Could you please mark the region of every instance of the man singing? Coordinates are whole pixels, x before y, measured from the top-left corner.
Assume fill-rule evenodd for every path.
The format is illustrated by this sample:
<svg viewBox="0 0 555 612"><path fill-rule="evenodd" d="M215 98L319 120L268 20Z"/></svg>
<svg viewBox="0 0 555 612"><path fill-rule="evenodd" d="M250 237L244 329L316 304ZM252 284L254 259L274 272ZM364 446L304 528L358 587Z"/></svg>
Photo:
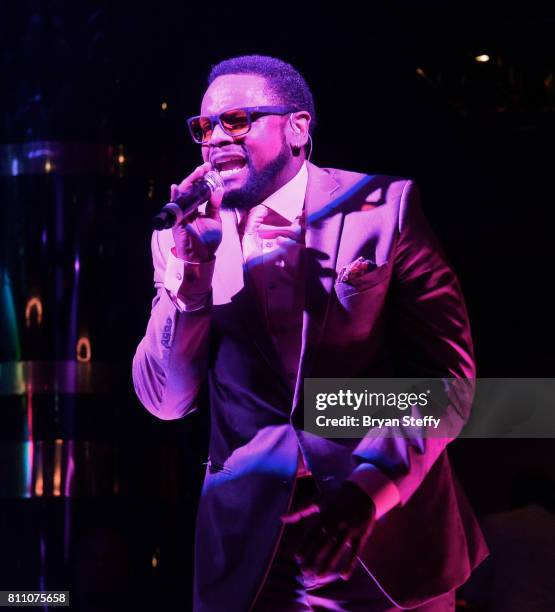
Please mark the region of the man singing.
<svg viewBox="0 0 555 612"><path fill-rule="evenodd" d="M226 188L216 190L204 206L172 229L154 232L152 243L156 295L147 329L133 361L133 380L138 397L151 413L161 419L178 419L197 409L200 395L209 398L211 428L208 465L199 508L196 535L194 610L200 612L334 610L379 612L407 609L432 612L454 610L454 592L488 553L474 517L452 473L445 448L451 438L371 436L360 439L327 439L303 431L303 382L306 377L417 377L473 379L475 375L470 329L460 285L423 216L414 184L407 179L320 168L307 161L316 117L312 95L304 79L290 64L266 56L247 56L225 60L211 70L199 113L188 121L192 139L200 145L204 163L171 190L172 200L211 170L219 172ZM469 402L453 400L450 409L463 426ZM348 130L359 118L346 113L337 129Z"/></svg>

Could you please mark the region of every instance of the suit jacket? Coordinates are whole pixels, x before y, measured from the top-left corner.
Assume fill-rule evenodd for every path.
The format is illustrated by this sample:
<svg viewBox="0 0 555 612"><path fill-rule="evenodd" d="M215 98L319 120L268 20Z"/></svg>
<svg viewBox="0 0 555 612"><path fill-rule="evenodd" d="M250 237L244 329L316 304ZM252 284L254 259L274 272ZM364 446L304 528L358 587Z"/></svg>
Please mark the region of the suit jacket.
<svg viewBox="0 0 555 612"><path fill-rule="evenodd" d="M472 344L467 314L459 283L423 216L414 184L406 179L318 168L310 163L306 200L305 304L300 362L296 387L293 393L258 309L253 290L244 276L241 248L234 211L222 211L223 240L216 254L211 303L196 312L178 312L163 286L166 263L173 242L171 230L154 233L152 244L157 292L146 334L134 355L133 376L137 394L149 411L163 419L179 418L195 410L201 390L207 385L211 416L209 460L198 512L195 569L195 611L248 611L260 589L278 543L282 527L280 518L289 508L295 480L299 447L321 490L337 489L360 463L371 463L398 487L401 502L378 521L359 559L370 576L396 605L413 608L461 585L488 552L473 514L452 473L445 448L451 438L370 437L361 439L325 439L303 431L303 382L305 377L383 377L392 376L473 379L475 375ZM377 264L353 285L336 282L338 270L361 256ZM468 416L471 395L457 394L447 402L451 418L461 428Z"/></svg>

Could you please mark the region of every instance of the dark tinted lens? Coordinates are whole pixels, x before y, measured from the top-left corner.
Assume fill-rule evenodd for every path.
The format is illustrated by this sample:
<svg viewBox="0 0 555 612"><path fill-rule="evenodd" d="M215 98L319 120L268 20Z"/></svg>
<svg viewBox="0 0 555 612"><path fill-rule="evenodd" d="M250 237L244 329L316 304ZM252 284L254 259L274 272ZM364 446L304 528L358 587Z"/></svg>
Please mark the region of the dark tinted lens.
<svg viewBox="0 0 555 612"><path fill-rule="evenodd" d="M250 126L248 114L244 109L235 109L233 110L227 111L220 116L221 123L227 133L233 136L238 136L247 133Z"/></svg>
<svg viewBox="0 0 555 612"><path fill-rule="evenodd" d="M206 142L210 138L212 131L212 125L210 119L206 117L194 118L190 123L190 127L193 138L198 142Z"/></svg>

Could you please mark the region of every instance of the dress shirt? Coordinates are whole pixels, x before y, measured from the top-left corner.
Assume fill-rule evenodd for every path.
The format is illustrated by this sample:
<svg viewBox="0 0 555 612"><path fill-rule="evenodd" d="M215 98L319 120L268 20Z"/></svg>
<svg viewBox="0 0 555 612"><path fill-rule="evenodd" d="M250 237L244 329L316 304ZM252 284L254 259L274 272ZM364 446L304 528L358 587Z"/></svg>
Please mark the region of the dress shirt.
<svg viewBox="0 0 555 612"><path fill-rule="evenodd" d="M236 211L237 226L241 239L244 264L269 332L281 358L291 389L295 388L299 364L304 304L304 280L303 267L304 237L304 202L308 179L307 167L305 162L296 175L259 205L248 211ZM165 279L165 286L176 307L183 312L191 312L204 308L209 302L214 262L194 263L182 261L170 253L167 264ZM399 503L400 498L398 490L394 483L372 464L360 464L348 478L364 490L372 499L376 508L376 518L380 518L390 509ZM297 476L311 475L299 447Z"/></svg>
<svg viewBox="0 0 555 612"><path fill-rule="evenodd" d="M296 175L261 204L248 211L236 212L243 251L244 264L268 330L276 347L292 391L296 384L300 356L304 302L304 286L302 270L302 257L304 249L303 211L308 175L304 163Z"/></svg>

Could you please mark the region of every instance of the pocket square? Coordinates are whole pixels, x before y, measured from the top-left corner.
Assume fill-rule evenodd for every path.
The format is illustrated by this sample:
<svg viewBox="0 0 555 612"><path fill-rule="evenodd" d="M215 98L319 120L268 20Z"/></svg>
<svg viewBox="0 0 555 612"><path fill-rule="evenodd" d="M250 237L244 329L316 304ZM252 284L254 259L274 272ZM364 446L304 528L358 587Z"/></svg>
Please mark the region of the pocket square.
<svg viewBox="0 0 555 612"><path fill-rule="evenodd" d="M345 282L350 283L370 270L376 265L374 261L369 260L359 256L358 258L341 269L338 275L337 282Z"/></svg>

